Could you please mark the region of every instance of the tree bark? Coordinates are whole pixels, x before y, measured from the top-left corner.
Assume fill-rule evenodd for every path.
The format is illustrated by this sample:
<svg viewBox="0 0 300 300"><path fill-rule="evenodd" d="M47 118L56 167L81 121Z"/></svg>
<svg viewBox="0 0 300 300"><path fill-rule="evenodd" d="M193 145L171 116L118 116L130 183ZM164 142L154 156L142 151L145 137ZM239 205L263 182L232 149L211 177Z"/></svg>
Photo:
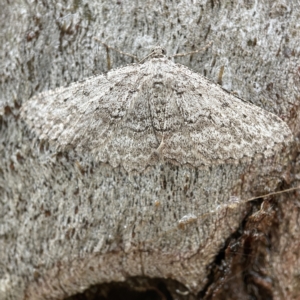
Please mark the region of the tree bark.
<svg viewBox="0 0 300 300"><path fill-rule="evenodd" d="M96 293L112 299L118 290L130 297L139 291L141 298L147 293L153 297L185 299L267 299L296 299L300 298L299 283L299 190L261 199L234 207L225 207L213 222L215 229L210 228L202 244L204 251L192 257L180 258L168 272L170 261L158 252L144 257L145 266L136 266L138 251L123 255L118 247L105 256L98 255L92 240L87 238L87 233L97 229L89 217L94 215L88 211L90 206L87 187L92 186L89 165L61 157L53 159L46 151L34 152L34 140L19 118L20 108L28 99L42 91L53 89L132 62L132 58L106 48L93 38L97 37L113 47L142 58L146 56L152 47L158 44L164 47L169 55L200 49L212 41L212 46L202 53L182 57L175 60L205 76L240 97L282 118L289 126L296 140L290 148L284 149L277 160L245 167L241 165L226 170L229 195L236 187L242 200L299 185L300 80L299 33L300 1L182 1L67 1L19 1L0 3L1 36L0 137L0 299L60 299L70 297L74 299L92 299ZM181 230L168 229L163 233L177 241L183 235L192 236L194 228ZM109 167L94 166L94 173L114 174ZM94 276L92 270L97 264L105 266ZM91 285L96 287L77 296ZM64 233L63 237L52 237L59 232ZM98 231L97 240L106 234ZM119 245L122 241L114 240L110 242ZM206 179L211 180L213 172Z"/></svg>

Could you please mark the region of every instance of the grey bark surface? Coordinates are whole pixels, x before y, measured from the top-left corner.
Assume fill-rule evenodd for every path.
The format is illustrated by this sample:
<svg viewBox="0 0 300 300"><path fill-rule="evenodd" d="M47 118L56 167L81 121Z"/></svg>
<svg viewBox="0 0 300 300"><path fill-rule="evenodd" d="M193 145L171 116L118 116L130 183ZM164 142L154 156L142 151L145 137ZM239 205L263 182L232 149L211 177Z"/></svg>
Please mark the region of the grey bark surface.
<svg viewBox="0 0 300 300"><path fill-rule="evenodd" d="M50 1L38 2L16 1L0 4L1 24L0 152L0 299L61 299L83 291L93 284L125 280L134 276L158 277L177 280L190 292L189 297L205 297L209 299L247 299L252 296L270 295L275 299L297 299L299 295L299 209L297 205L299 194L295 192L265 200L255 214L251 214L247 204L223 206L217 211L216 195L222 195L221 204L234 195L243 200L296 184L300 177L298 149L299 121L300 58L299 31L300 5L298 1L238 2L194 1L163 2L115 1ZM39 144L19 118L20 107L31 97L43 91L65 86L72 82L133 62L130 58L106 49L92 38L98 37L114 47L143 58L156 43L162 45L170 55L199 49L212 40L213 44L206 52L177 59L178 62L205 76L246 100L278 116L288 124L295 137L295 142L291 147L283 149L272 161L265 159L248 164L217 166L205 171L190 167L168 164L153 167L147 174L129 176L123 169L70 157L65 153L52 156L45 145ZM126 230L126 222L115 215L118 210L137 227L134 239L143 243L132 244ZM204 200L210 205L198 207L197 202L188 203L192 193L205 195ZM221 248L226 251L219 268L213 266ZM179 223L179 219L191 213L198 217ZM160 225L158 231L154 231L145 217ZM247 269L243 255L235 254L233 248L238 248L237 253L247 253ZM167 209L173 213L171 222L165 217ZM176 293L176 285L169 291L177 297L184 297ZM110 234L105 229L105 223L112 224ZM115 197L123 200L110 206ZM172 192L174 197L168 202L168 197ZM127 201L128 205L125 210L122 204ZM156 197L149 197L155 192Z"/></svg>

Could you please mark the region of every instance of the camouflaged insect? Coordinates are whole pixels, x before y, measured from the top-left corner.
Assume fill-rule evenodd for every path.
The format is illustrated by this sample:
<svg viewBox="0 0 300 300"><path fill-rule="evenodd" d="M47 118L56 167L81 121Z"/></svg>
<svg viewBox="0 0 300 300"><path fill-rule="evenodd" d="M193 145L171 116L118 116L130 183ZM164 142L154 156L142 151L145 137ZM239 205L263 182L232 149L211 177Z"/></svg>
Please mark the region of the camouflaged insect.
<svg viewBox="0 0 300 300"><path fill-rule="evenodd" d="M131 65L88 79L83 82L38 95L25 104L22 115L29 127L33 129L39 137L53 144L58 151L73 149L77 152L93 157L96 161L107 162L113 167L122 166L128 171L142 171L149 165L154 165L159 160L174 162L181 165L189 164L195 167L204 167L237 161L253 157L258 154L267 157L274 155L284 143L290 141L291 133L288 127L279 117L256 106L247 103L235 97L207 79L183 66L173 62L166 57L162 48L156 47L144 63Z"/></svg>

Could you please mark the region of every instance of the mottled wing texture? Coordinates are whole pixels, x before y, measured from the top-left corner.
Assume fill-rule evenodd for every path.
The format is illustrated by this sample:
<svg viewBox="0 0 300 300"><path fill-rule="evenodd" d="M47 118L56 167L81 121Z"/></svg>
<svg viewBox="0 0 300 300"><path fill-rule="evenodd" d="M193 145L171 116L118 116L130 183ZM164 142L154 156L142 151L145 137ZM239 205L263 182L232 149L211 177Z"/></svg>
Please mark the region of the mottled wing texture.
<svg viewBox="0 0 300 300"><path fill-rule="evenodd" d="M175 159L182 164L188 163L194 166L206 166L251 159L255 157L271 157L285 145L291 142L292 136L290 129L279 117L256 106L246 103L200 75L193 72L183 66L177 65L173 67L174 71L172 94L170 100L179 112L166 119L169 130L165 134L163 156L165 158ZM175 127L174 120L179 120Z"/></svg>
<svg viewBox="0 0 300 300"><path fill-rule="evenodd" d="M70 149L89 156L98 161L106 162L115 167L120 165L129 171L135 170L140 171L160 160L167 160L180 165L190 164L196 167L215 165L252 158L258 155L268 157L273 155L291 140L291 133L287 125L275 115L239 99L230 94L198 74L194 73L184 66L176 64L165 57L151 57L145 62L114 70L105 75L96 76L63 88L41 94L29 100L22 109L22 118L41 140L46 140L61 152Z"/></svg>

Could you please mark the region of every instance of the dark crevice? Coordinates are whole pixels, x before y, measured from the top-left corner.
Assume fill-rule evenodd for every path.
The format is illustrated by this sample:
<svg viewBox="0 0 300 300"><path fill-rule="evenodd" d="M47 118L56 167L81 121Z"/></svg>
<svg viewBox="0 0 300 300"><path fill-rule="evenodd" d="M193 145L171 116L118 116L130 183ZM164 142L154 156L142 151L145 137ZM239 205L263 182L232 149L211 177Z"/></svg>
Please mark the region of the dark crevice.
<svg viewBox="0 0 300 300"><path fill-rule="evenodd" d="M82 293L77 294L64 299L66 300L129 300L171 300L173 299L170 293L167 288L165 281L162 279L153 279L141 277L133 277L128 279L124 282L114 282L96 285L91 287Z"/></svg>

